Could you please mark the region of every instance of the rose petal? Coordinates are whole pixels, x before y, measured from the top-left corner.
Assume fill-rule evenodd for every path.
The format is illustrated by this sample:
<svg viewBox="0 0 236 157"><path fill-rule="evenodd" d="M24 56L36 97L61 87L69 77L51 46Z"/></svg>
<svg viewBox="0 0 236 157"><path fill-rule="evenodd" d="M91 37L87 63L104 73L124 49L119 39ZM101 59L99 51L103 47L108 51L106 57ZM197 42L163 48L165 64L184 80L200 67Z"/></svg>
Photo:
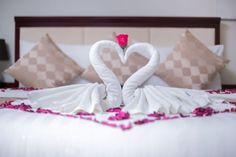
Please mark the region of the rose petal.
<svg viewBox="0 0 236 157"><path fill-rule="evenodd" d="M110 120L114 121L118 120L122 120L129 119L130 118L130 114L127 112L119 111L121 112L118 112L114 115L116 116L111 116L107 119Z"/></svg>

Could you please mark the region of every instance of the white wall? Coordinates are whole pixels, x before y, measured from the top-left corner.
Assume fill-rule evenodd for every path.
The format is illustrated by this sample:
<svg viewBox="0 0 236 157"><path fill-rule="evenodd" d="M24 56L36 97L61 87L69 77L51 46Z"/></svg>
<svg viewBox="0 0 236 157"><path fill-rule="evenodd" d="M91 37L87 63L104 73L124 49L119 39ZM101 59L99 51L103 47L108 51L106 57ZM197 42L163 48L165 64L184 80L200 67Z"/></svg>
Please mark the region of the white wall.
<svg viewBox="0 0 236 157"><path fill-rule="evenodd" d="M14 58L14 16L208 16L216 16L219 14L217 10L223 10L216 6L220 0L154 0L89 0L18 0L0 0L0 37L5 39L9 47L12 62ZM227 44L227 50L231 53L235 48L236 50L235 44ZM229 79L228 81L227 77L224 77L224 83L236 83L236 76L233 76L235 80ZM232 30L236 29L234 22L225 24ZM0 65L0 72L8 66L8 64L1 62ZM236 35L233 37L229 37L230 40L236 41ZM227 39L230 32L224 33ZM227 0L231 3L235 4L234 0ZM228 75L227 70L226 73Z"/></svg>
<svg viewBox="0 0 236 157"><path fill-rule="evenodd" d="M225 57L229 59L230 61L230 62L227 66L222 72L222 79L225 84L236 84L236 21L223 21L221 25L221 43L225 45Z"/></svg>

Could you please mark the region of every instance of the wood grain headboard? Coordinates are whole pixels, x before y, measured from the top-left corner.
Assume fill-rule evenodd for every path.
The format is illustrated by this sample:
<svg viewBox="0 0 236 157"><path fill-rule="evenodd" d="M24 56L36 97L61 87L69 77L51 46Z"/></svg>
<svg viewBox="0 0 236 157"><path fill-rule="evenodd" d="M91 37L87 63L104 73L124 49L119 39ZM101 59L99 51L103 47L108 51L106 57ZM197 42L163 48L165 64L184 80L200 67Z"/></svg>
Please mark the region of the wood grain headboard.
<svg viewBox="0 0 236 157"><path fill-rule="evenodd" d="M214 30L214 44L220 44L220 23L221 19L217 17L15 17L15 61L19 60L20 54L20 44L21 28L48 27L104 27L124 27L147 28L186 28L184 29L193 28L210 28ZM15 80L15 83L8 83L8 87L14 87L19 85Z"/></svg>

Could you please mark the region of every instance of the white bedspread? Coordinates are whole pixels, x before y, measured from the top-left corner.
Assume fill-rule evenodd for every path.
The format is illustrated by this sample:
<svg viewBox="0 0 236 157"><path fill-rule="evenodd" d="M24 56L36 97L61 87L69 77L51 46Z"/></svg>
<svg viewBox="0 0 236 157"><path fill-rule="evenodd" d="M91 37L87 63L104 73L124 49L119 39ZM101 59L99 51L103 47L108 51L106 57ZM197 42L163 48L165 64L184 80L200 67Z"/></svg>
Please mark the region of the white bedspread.
<svg viewBox="0 0 236 157"><path fill-rule="evenodd" d="M184 118L180 119L163 121L158 121L140 126L137 126L132 129L125 131L105 126L89 121L45 114L38 114L8 109L0 109L0 157L94 157L156 157L236 157L236 114L230 113L217 114L209 117Z"/></svg>

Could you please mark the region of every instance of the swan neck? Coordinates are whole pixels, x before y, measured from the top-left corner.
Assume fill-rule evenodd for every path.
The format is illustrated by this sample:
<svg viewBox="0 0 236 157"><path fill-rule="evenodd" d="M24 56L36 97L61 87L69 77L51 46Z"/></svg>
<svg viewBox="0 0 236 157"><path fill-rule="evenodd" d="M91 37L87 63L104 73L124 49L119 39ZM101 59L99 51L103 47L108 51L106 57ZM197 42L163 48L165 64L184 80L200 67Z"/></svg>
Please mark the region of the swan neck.
<svg viewBox="0 0 236 157"><path fill-rule="evenodd" d="M133 99L135 97L135 93L136 89L142 85L145 81L153 75L159 63L159 54L155 48L151 45L147 43L139 43L137 44L131 45L130 49L127 49L127 50L125 58L127 60L130 54L137 52L143 56L150 56L150 58L148 62L145 66L141 68L132 75L125 83L122 90L123 100L125 104L126 105L130 103Z"/></svg>
<svg viewBox="0 0 236 157"><path fill-rule="evenodd" d="M103 41L96 42L91 48L90 51L89 56L91 64L96 72L100 78L104 83L106 87L106 100L105 100L110 107L113 107L120 106L122 97L121 92L121 88L120 83L118 79L114 73L106 66L101 57L102 50L105 48L115 49L116 53L117 51L119 56L124 52L118 48L120 47L115 43L116 42L103 40Z"/></svg>

